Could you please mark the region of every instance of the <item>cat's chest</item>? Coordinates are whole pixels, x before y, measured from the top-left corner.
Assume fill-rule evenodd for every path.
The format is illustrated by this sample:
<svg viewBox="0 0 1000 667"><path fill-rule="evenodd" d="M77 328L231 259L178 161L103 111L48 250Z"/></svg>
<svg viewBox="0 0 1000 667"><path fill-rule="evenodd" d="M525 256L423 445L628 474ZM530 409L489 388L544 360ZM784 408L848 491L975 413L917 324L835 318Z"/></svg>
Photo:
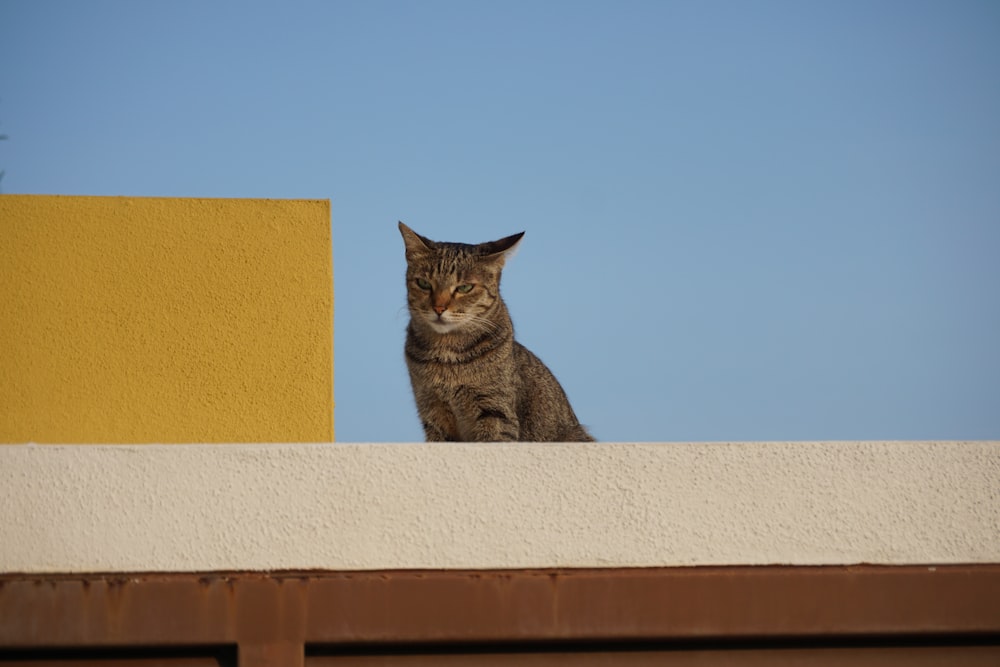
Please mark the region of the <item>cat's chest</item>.
<svg viewBox="0 0 1000 667"><path fill-rule="evenodd" d="M407 360L412 364L422 364L444 373L477 372L481 369L494 369L503 367L514 363L512 352L512 336L484 336L477 338L446 340L429 339L410 332L407 337L406 348Z"/></svg>
<svg viewBox="0 0 1000 667"><path fill-rule="evenodd" d="M446 392L458 386L479 385L487 385L507 375L507 370L501 365L488 363L480 359L469 361L460 362L440 361L428 361L418 364L413 368L415 379L429 386Z"/></svg>
<svg viewBox="0 0 1000 667"><path fill-rule="evenodd" d="M508 382L514 370L514 360L508 345L505 349L495 349L486 354L471 357L458 352L438 351L422 359L410 359L409 364L411 373L415 382L442 395L446 395L458 387L488 387Z"/></svg>

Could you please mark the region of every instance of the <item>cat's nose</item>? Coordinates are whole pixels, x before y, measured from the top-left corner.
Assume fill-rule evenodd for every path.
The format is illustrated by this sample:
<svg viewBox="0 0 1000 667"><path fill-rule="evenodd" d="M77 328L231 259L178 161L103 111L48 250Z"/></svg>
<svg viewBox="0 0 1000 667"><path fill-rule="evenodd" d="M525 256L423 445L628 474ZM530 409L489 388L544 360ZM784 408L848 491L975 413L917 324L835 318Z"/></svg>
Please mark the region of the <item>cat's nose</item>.
<svg viewBox="0 0 1000 667"><path fill-rule="evenodd" d="M434 311L440 316L444 311L446 309L446 305L437 305L437 304L433 306Z"/></svg>

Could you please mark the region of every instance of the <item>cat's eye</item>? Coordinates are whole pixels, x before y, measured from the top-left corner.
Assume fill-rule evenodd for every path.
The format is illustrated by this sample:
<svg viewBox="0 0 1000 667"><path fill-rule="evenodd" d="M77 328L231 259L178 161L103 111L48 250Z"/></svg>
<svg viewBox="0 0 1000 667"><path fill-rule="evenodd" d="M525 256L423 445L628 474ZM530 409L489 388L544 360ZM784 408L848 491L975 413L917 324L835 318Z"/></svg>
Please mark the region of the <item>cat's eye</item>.
<svg viewBox="0 0 1000 667"><path fill-rule="evenodd" d="M474 285L472 284L464 284L460 285L456 288L456 292L461 294L465 294L469 292L473 289Z"/></svg>
<svg viewBox="0 0 1000 667"><path fill-rule="evenodd" d="M423 290L431 290L431 284L426 280L422 278L417 278L416 283L419 288Z"/></svg>

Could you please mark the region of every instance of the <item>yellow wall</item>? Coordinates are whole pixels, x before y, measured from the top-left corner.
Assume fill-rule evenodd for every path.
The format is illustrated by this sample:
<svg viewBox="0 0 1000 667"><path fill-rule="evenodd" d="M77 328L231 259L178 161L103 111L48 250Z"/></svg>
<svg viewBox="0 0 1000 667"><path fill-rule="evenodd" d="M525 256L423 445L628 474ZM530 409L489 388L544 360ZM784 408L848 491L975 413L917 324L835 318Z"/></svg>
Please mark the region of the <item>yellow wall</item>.
<svg viewBox="0 0 1000 667"><path fill-rule="evenodd" d="M332 263L328 200L230 200L2 195L0 199L0 443L315 442L333 441Z"/></svg>

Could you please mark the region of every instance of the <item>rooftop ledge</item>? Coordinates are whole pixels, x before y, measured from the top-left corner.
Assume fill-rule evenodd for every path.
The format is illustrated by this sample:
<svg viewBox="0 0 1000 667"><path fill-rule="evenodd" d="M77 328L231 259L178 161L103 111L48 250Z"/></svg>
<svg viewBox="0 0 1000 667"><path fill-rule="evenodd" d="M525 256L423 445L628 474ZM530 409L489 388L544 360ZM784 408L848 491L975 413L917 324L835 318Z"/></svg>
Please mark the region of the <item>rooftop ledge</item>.
<svg viewBox="0 0 1000 667"><path fill-rule="evenodd" d="M0 573L27 573L453 569L606 568L723 565L944 564L1000 562L1000 441L970 442L611 443L552 444L11 445L0 448Z"/></svg>

